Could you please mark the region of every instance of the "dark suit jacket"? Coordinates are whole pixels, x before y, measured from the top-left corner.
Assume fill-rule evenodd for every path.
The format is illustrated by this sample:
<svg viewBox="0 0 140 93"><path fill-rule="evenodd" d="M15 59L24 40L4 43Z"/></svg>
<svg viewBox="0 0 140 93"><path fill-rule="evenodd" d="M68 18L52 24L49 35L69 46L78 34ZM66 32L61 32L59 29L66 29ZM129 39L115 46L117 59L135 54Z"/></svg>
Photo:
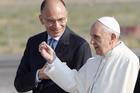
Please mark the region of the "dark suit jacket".
<svg viewBox="0 0 140 93"><path fill-rule="evenodd" d="M138 78L137 79L134 91L134 93L140 93L140 69L139 71Z"/></svg>
<svg viewBox="0 0 140 93"><path fill-rule="evenodd" d="M40 54L38 50L38 48L39 44L43 41L46 41L47 43L47 39L48 35L46 31L44 32L43 32L30 38L29 39L27 43L25 51L20 64L17 71L14 84L17 91L21 92L25 92L31 90L33 90L33 93L67 93L65 92L50 80L42 80L41 83L36 84L36 74L37 70L43 67L43 66L46 62ZM56 54L59 58L61 61L66 62L66 63L71 69L76 68L74 69L79 69L86 61L90 56L91 58L91 51L88 43L82 38L77 35L73 32L67 27L64 33L60 39L57 45L55 50Z"/></svg>

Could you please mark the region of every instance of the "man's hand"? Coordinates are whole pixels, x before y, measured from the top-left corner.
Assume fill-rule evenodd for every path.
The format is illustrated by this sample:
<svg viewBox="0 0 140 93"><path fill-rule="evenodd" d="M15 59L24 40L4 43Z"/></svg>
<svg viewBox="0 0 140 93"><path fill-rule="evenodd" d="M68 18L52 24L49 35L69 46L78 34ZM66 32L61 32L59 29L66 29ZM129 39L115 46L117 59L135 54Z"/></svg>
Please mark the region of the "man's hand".
<svg viewBox="0 0 140 93"><path fill-rule="evenodd" d="M45 58L47 62L51 64L51 63L53 59L54 54L54 50L45 42L43 41L39 46L39 51L44 58Z"/></svg>
<svg viewBox="0 0 140 93"><path fill-rule="evenodd" d="M40 80L49 79L49 77L45 75L47 74L44 73L44 69L46 68L46 63L40 70L39 68L38 76Z"/></svg>

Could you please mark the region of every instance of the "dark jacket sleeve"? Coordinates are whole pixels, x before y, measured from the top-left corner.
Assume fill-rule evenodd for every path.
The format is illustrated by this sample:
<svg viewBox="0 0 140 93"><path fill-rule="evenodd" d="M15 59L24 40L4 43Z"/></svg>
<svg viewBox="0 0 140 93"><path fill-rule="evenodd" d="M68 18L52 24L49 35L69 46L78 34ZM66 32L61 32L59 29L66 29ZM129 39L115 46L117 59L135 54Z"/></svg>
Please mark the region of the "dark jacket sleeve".
<svg viewBox="0 0 140 93"><path fill-rule="evenodd" d="M31 70L30 65L29 61L30 63L29 59L30 51L29 53L30 49L29 41L28 41L25 51L20 64L17 71L15 79L14 84L15 87L18 92L25 92L30 90L36 87L34 86L36 85L35 82L36 74L36 70L32 71Z"/></svg>
<svg viewBox="0 0 140 93"><path fill-rule="evenodd" d="M73 59L75 59L71 62L77 62L75 63L74 64L74 68L78 70L85 64L88 58L92 57L92 55L90 47L88 43L86 42L84 42L81 46L80 45L78 49L77 47L77 51L74 52L76 52Z"/></svg>

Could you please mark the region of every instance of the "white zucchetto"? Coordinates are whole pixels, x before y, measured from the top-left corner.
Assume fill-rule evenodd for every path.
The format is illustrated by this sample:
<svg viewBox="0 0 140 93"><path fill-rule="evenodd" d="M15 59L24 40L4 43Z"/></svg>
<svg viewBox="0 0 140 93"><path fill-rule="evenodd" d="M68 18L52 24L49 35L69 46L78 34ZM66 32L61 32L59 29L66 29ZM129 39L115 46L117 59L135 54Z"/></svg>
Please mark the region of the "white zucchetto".
<svg viewBox="0 0 140 93"><path fill-rule="evenodd" d="M119 24L115 18L114 17L110 17L106 16L107 17L102 17L96 20L100 22L101 22L101 23L115 32L119 33L120 35L120 28Z"/></svg>

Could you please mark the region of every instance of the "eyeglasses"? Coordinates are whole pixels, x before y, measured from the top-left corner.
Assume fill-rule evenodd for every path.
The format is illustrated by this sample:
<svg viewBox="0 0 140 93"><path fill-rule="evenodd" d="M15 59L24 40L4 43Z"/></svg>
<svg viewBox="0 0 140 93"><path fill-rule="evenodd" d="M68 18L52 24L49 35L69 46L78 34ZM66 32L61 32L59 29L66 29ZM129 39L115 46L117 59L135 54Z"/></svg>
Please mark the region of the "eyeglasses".
<svg viewBox="0 0 140 93"><path fill-rule="evenodd" d="M48 25L49 26L51 26L55 24L56 22L60 24L60 25L66 23L66 18L64 17L57 19L55 19L43 17L46 22Z"/></svg>

